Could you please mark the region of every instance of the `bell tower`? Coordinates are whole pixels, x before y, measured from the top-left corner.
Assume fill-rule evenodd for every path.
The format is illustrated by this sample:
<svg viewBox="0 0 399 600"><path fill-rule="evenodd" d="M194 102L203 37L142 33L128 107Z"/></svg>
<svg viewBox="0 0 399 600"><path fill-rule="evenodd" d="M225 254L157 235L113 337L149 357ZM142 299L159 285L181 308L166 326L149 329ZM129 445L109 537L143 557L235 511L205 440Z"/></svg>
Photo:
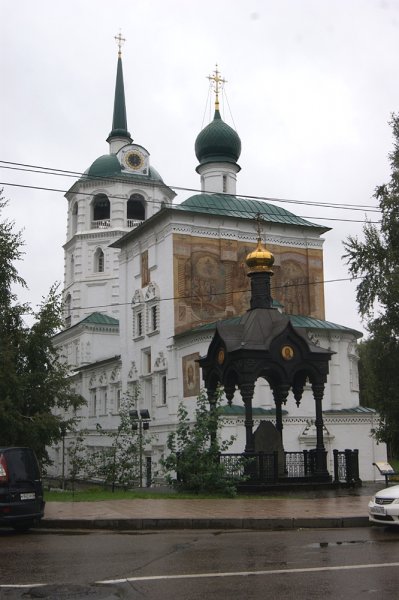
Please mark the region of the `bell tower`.
<svg viewBox="0 0 399 600"><path fill-rule="evenodd" d="M143 146L134 143L128 128L122 61L122 45L125 40L120 33L115 37L118 47L117 67L111 132L108 136L109 152L97 158L66 194L68 206L67 238L64 248L64 286L65 326L70 327L94 312L99 312L115 318L119 318L119 249L109 246L129 231L139 226L163 206L170 204L176 194L163 181L159 174L150 163L150 153Z"/></svg>

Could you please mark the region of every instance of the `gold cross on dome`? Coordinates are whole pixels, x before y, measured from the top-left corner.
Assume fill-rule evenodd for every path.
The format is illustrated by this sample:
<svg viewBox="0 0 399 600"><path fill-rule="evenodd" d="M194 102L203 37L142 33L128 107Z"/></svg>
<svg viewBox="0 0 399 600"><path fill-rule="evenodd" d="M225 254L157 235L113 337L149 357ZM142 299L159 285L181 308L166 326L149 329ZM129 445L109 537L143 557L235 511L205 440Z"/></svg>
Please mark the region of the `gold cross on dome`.
<svg viewBox="0 0 399 600"><path fill-rule="evenodd" d="M261 241L262 234L263 228L264 218L259 211L256 215L254 221L255 219L256 223L255 228L257 232L257 237L258 241Z"/></svg>
<svg viewBox="0 0 399 600"><path fill-rule="evenodd" d="M207 77L212 84L215 92L215 109L218 110L219 108L219 93L221 89L222 85L222 84L227 83L227 80L226 80L220 76L220 73L218 69L218 65L216 63L215 68L215 69L212 75L208 76Z"/></svg>
<svg viewBox="0 0 399 600"><path fill-rule="evenodd" d="M121 51L123 44L126 40L126 39L122 37L121 30L118 35L119 36L114 36L115 41L116 40L118 47L118 56L121 56Z"/></svg>

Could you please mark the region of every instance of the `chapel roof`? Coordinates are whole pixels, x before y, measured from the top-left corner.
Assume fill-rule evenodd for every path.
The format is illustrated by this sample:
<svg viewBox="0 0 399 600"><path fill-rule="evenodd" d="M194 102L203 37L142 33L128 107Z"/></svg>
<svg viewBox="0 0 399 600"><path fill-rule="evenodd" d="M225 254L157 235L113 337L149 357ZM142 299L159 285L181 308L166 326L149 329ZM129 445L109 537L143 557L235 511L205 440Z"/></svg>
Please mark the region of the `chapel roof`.
<svg viewBox="0 0 399 600"><path fill-rule="evenodd" d="M330 229L311 222L283 208L265 201L218 193L200 193L192 196L187 199L180 204L173 206L178 210L199 212L209 214L230 216L236 218L242 218L254 220L257 215L260 215L265 221L290 225L296 225L310 227L326 232Z"/></svg>

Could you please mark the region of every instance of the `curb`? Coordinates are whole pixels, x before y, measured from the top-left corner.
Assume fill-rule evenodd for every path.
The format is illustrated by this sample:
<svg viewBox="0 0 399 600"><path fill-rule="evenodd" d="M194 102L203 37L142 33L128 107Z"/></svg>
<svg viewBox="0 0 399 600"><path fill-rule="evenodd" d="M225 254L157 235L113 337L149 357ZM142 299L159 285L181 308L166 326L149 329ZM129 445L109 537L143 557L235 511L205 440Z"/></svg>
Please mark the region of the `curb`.
<svg viewBox="0 0 399 600"><path fill-rule="evenodd" d="M162 530L170 529L174 530L191 529L195 530L214 529L276 530L290 530L308 528L338 528L365 527L371 525L367 516L354 516L352 517L327 517L305 518L226 518L222 519L182 518L144 518L122 519L103 518L99 519L42 519L39 529L58 529L69 530L73 529L133 531Z"/></svg>

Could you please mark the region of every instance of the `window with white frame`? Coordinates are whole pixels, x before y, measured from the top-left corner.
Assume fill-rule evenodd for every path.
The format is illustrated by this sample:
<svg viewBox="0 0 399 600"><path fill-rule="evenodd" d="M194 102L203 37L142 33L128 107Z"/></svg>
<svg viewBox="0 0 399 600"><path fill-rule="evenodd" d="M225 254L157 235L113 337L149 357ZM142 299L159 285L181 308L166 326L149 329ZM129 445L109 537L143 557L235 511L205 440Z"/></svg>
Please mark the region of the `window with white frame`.
<svg viewBox="0 0 399 600"><path fill-rule="evenodd" d="M118 386L115 390L115 400L114 404L115 408L115 412L119 412L121 407L121 388L119 387Z"/></svg>
<svg viewBox="0 0 399 600"><path fill-rule="evenodd" d="M143 335L144 329L144 322L143 324L144 318L144 311L137 311L136 316L136 332L135 337L139 337Z"/></svg>
<svg viewBox="0 0 399 600"><path fill-rule="evenodd" d="M145 332L145 325L144 318L145 320L144 303L144 299L141 290L136 290L132 300L132 312L133 334L133 338L139 338L143 336Z"/></svg>
<svg viewBox="0 0 399 600"><path fill-rule="evenodd" d="M150 304L147 308L147 333L153 333L159 331L159 308L158 304Z"/></svg>
<svg viewBox="0 0 399 600"><path fill-rule="evenodd" d="M99 413L102 417L103 416L107 414L108 395L106 387L101 387L99 391Z"/></svg>
<svg viewBox="0 0 399 600"><path fill-rule="evenodd" d="M151 334L159 332L160 326L160 307L159 302L160 296L158 286L152 281L148 286L145 296L147 324L147 334Z"/></svg>
<svg viewBox="0 0 399 600"><path fill-rule="evenodd" d="M72 234L75 234L77 230L78 218L78 202L76 202L73 204L72 211Z"/></svg>
<svg viewBox="0 0 399 600"><path fill-rule="evenodd" d="M64 311L65 325L68 329L71 325L71 307L72 301L71 294L67 294L64 301Z"/></svg>
<svg viewBox="0 0 399 600"><path fill-rule="evenodd" d="M89 411L89 417L95 417L97 414L97 393L96 389L92 389L90 392Z"/></svg>
<svg viewBox="0 0 399 600"><path fill-rule="evenodd" d="M142 371L143 375L147 375L151 373L152 372L151 357L151 348L147 348L142 351Z"/></svg>
<svg viewBox="0 0 399 600"><path fill-rule="evenodd" d="M167 379L166 375L162 375L161 378L161 383L160 396L162 406L167 404Z"/></svg>
<svg viewBox="0 0 399 600"><path fill-rule="evenodd" d="M104 272L104 253L102 249L101 248L97 248L94 254L94 271L98 273L100 273Z"/></svg>
<svg viewBox="0 0 399 600"><path fill-rule="evenodd" d="M69 281L74 281L75 265L74 257L73 252L70 257L70 264L69 277Z"/></svg>

